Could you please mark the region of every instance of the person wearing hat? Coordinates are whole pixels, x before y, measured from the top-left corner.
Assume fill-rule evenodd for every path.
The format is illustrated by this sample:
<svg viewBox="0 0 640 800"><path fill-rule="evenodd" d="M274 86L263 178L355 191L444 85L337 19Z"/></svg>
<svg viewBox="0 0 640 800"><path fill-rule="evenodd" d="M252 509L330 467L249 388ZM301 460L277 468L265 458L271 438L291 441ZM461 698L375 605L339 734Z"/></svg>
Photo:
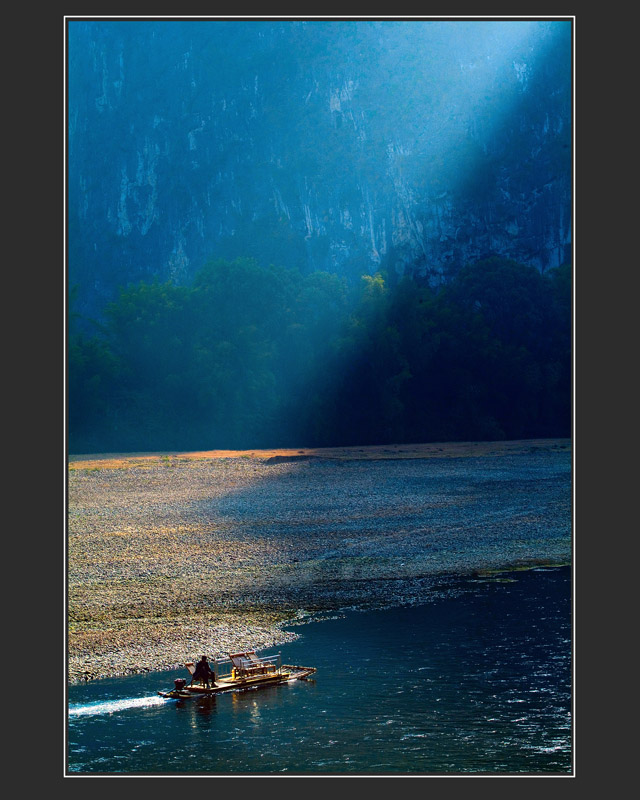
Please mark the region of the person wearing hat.
<svg viewBox="0 0 640 800"><path fill-rule="evenodd" d="M189 685L193 685L193 682L199 680L205 688L209 688L210 679L214 679L214 674L209 665L206 655L202 655L201 659L196 665L196 667Z"/></svg>

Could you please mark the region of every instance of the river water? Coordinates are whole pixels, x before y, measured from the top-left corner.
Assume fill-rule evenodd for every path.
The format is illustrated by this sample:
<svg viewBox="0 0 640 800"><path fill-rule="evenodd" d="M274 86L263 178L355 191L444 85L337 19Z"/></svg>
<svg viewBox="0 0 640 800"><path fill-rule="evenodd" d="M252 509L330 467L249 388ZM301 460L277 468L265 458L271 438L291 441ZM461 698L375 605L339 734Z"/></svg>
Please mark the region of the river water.
<svg viewBox="0 0 640 800"><path fill-rule="evenodd" d="M172 688L174 678L188 676L185 670L98 681L70 687L67 737L68 774L329 775L570 774L572 769L571 636L571 570L567 567L506 572L488 579L453 579L443 584L428 604L373 611L347 611L334 617L295 628L302 638L280 648L283 662L319 668L313 680L208 698L179 701L162 699L155 692Z"/></svg>

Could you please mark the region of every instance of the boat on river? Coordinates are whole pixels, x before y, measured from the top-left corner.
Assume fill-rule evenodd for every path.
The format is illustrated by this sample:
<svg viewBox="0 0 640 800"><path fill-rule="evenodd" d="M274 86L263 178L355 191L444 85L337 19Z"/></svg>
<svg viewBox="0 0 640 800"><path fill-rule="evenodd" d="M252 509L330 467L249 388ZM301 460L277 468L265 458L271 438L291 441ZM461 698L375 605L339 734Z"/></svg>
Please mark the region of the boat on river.
<svg viewBox="0 0 640 800"><path fill-rule="evenodd" d="M280 654L259 658L253 650L240 653L231 654L225 659L210 659L209 664L212 673L208 680L195 677L196 664L188 661L185 666L192 677L189 683L184 678L179 678L174 681L174 688L167 692L158 691L159 695L166 698L181 699L215 695L226 692L248 690L290 682L296 680L305 680L316 672L316 668L282 664Z"/></svg>

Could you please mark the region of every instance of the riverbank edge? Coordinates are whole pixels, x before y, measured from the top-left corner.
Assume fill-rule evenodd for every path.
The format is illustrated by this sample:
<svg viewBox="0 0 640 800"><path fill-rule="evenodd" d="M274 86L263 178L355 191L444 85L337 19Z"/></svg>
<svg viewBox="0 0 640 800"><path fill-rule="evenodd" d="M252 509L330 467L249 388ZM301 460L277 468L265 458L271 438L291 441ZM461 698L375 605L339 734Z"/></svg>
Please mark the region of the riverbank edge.
<svg viewBox="0 0 640 800"><path fill-rule="evenodd" d="M198 640L197 650L219 657L229 652L251 649L262 650L279 646L295 639L299 635L283 629L315 621L328 613L340 613L343 608L364 610L402 605L416 601L415 585L468 577L486 577L507 571L565 565L532 557L517 563L487 563L478 554L478 563L461 572L400 575L395 582L394 601L383 588L391 582L387 577L376 580L354 599L350 598L342 605L327 594L309 610L295 601L285 608L262 604L258 615L240 607L225 612L223 646L213 653L207 643L217 638L211 632L211 617L191 620L190 637L174 636L171 646L162 642L163 635L156 637L155 646L145 650L145 632L154 626L119 631L113 640L130 639L129 643L98 654L90 646L78 645L68 630L65 652L67 682L72 685L94 680L175 669L194 657L194 640ZM464 442L336 448L185 452L180 453L106 454L69 456L68 471L118 470L153 465L224 459L246 459L268 464L311 459L334 460L367 460L447 458L470 458L488 456L507 456L540 452L571 452L571 439L538 439L501 442ZM176 653L176 645L185 641L183 661ZM117 625L117 620L103 619L105 626Z"/></svg>
<svg viewBox="0 0 640 800"><path fill-rule="evenodd" d="M400 603L374 596L358 604L343 606L327 606L310 611L299 609L292 615L258 631L252 631L251 621L241 612L236 615L238 631L231 631L231 645L223 652L207 654L211 657L225 657L230 652L249 650L259 651L274 648L294 641L302 635L283 629L304 626L353 611L363 612L427 604L430 600L428 594L464 580L501 581L512 581L510 574L537 569L555 569L572 567L571 561L553 561L545 559L529 559L525 562L477 569L462 573L446 573L422 577L427 583L427 595L411 596L410 586L416 579L406 579L409 598ZM95 681L138 674L152 674L181 669L190 658L188 652L182 662L160 658L151 666L141 667L136 664L136 655L125 648L111 655L113 669L96 674L76 669L73 675L69 674L69 664L67 660L67 683L69 687ZM84 666L91 654L85 654L80 660Z"/></svg>
<svg viewBox="0 0 640 800"><path fill-rule="evenodd" d="M376 460L393 459L456 458L513 455L543 451L567 452L571 450L571 438L549 438L501 441L445 442L356 446L328 448L293 448L238 450L176 451L149 453L113 453L68 455L68 470L97 469L117 469L150 465L154 463L172 461L202 461L233 458L254 459L267 463L314 459L337 460Z"/></svg>

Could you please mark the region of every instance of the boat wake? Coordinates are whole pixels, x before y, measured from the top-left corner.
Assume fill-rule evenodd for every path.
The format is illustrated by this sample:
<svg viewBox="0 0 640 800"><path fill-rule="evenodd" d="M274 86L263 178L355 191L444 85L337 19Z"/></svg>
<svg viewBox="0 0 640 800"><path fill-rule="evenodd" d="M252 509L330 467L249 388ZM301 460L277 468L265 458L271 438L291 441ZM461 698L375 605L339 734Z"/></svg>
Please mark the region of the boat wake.
<svg viewBox="0 0 640 800"><path fill-rule="evenodd" d="M72 706L69 709L69 716L72 717L110 714L126 710L137 708L141 708L164 705L167 701L163 698L158 696L151 696L147 697L130 698Z"/></svg>

